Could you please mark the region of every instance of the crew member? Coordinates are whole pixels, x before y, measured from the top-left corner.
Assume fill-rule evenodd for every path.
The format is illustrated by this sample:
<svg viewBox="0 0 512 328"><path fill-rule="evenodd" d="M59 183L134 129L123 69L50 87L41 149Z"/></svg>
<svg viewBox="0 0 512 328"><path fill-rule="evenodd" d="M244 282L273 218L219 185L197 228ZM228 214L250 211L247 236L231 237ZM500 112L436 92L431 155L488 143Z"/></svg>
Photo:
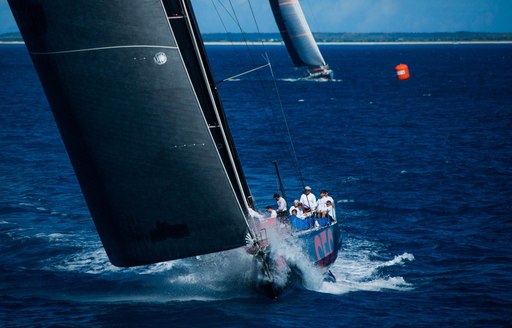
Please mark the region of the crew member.
<svg viewBox="0 0 512 328"><path fill-rule="evenodd" d="M311 192L311 187L307 185L304 189L304 193L301 195L300 199L300 203L302 203L304 213L310 213L316 210L317 204L316 196Z"/></svg>

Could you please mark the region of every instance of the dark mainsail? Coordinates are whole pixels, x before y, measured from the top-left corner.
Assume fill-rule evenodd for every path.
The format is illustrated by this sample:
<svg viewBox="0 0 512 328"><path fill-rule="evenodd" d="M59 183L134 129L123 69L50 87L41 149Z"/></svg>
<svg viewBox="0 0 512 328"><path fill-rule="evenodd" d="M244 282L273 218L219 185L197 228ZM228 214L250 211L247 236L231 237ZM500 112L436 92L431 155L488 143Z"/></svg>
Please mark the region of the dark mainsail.
<svg viewBox="0 0 512 328"><path fill-rule="evenodd" d="M295 66L306 66L311 73L319 72L325 70L330 71L326 74L332 74L323 58L310 29L300 5L299 0L269 0L277 24L284 42Z"/></svg>
<svg viewBox="0 0 512 328"><path fill-rule="evenodd" d="M128 3L120 0L8 0L39 76L102 242L112 263L118 266L135 266L219 251L242 246L247 228L247 199L250 195L211 76L198 30L188 0L141 0Z"/></svg>

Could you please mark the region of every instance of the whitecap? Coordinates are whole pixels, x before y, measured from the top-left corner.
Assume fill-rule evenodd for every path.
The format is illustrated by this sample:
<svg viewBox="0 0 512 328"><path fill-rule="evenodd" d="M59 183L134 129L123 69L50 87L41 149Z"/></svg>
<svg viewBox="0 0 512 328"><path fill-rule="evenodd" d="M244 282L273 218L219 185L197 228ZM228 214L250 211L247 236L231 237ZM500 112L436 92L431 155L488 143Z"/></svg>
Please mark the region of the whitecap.
<svg viewBox="0 0 512 328"><path fill-rule="evenodd" d="M392 266L397 264L401 265L404 264L405 260L412 261L415 259L413 255L406 252L401 255L398 255L393 258L393 259L383 263L378 267L383 267Z"/></svg>
<svg viewBox="0 0 512 328"><path fill-rule="evenodd" d="M35 235L35 237L43 239L47 239L50 241L55 241L62 240L66 237L68 237L64 234L60 233L39 233Z"/></svg>
<svg viewBox="0 0 512 328"><path fill-rule="evenodd" d="M415 260L414 255L406 252L400 255L395 256L387 261L374 260L378 257L378 247L374 244L368 241L351 239L345 242L338 259L331 268L332 273L336 276L337 280L333 283L327 282L323 282L320 287L316 291L324 293L341 294L357 291L382 291L387 290L406 291L411 290L415 287L406 281L401 275L391 276L383 274L380 269L384 267L402 266L409 262Z"/></svg>

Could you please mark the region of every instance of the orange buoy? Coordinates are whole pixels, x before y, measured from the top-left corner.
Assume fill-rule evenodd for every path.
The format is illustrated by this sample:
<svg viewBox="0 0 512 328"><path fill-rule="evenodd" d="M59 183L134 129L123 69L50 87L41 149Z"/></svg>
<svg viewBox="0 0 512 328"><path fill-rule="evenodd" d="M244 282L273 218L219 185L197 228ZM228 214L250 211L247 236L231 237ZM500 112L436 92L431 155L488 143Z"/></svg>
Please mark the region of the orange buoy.
<svg viewBox="0 0 512 328"><path fill-rule="evenodd" d="M409 79L410 76L408 66L405 64L400 64L395 67L398 81L399 80L405 80Z"/></svg>

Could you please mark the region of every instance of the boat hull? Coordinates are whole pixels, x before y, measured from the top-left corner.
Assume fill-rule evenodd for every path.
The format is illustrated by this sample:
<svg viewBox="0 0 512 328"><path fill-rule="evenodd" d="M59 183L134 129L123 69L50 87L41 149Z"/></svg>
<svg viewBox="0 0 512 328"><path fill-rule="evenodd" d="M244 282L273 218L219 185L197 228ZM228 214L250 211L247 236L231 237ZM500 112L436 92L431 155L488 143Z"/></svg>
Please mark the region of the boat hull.
<svg viewBox="0 0 512 328"><path fill-rule="evenodd" d="M310 71L308 72L306 77L303 78L306 80L333 80L334 76L333 70L329 69L323 69L320 71Z"/></svg>
<svg viewBox="0 0 512 328"><path fill-rule="evenodd" d="M253 245L245 250L256 257L253 273L254 277L255 289L259 292L272 298L277 298L292 286L301 281L302 277L301 272L293 263L288 263L284 257L277 252L271 251L272 244L268 244L264 243L264 247L259 249L260 251L256 253ZM307 230L295 232L291 235L285 238L293 244L298 240L301 245L301 250L307 255L311 262L323 271L325 281L334 282L335 278L328 268L336 261L342 243L341 234L339 227L338 222L333 222L328 225L317 227Z"/></svg>
<svg viewBox="0 0 512 328"><path fill-rule="evenodd" d="M338 222L336 222L324 227L318 227L305 231L301 232L296 235L299 239L303 241L303 246L309 257L316 265L322 268L329 268L334 263L337 258L339 250L341 247L341 234L339 229Z"/></svg>

